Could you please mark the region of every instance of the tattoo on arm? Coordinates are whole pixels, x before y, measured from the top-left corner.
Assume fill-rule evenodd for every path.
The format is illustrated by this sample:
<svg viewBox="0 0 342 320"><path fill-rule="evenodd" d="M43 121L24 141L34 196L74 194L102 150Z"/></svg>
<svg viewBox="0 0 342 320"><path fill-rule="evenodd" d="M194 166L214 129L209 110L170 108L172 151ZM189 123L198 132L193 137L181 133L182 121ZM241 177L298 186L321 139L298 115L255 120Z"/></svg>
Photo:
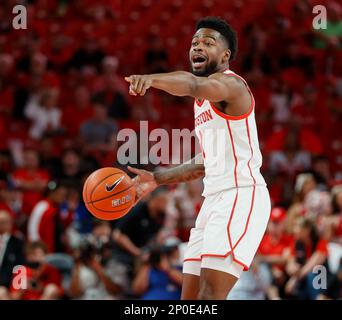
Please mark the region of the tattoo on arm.
<svg viewBox="0 0 342 320"><path fill-rule="evenodd" d="M196 156L196 157L192 159L188 162L178 166L166 170L154 172L154 177L156 181L159 185L167 184L171 184L185 182L197 179L204 176L205 172L203 163L198 163L203 161L198 161L199 157L200 156Z"/></svg>

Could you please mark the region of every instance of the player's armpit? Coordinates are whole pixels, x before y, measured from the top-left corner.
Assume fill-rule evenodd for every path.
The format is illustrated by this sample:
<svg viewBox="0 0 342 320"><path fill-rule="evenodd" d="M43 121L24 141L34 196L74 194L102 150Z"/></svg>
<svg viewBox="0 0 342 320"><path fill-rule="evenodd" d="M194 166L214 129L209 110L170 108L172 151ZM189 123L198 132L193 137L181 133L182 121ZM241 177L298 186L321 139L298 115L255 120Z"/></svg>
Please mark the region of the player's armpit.
<svg viewBox="0 0 342 320"><path fill-rule="evenodd" d="M229 101L233 100L236 97L242 95L246 87L242 81L236 77L227 76L226 74L222 73L216 73L206 77L195 77L195 83L193 89L192 96L199 99L204 99L208 100L212 102Z"/></svg>

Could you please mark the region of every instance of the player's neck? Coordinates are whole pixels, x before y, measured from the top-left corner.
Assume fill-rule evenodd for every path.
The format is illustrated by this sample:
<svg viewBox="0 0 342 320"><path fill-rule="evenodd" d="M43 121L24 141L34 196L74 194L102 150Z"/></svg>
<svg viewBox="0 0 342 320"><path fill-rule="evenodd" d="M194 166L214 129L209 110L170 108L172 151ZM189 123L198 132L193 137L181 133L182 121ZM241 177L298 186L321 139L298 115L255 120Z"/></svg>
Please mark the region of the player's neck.
<svg viewBox="0 0 342 320"><path fill-rule="evenodd" d="M222 73L230 69L229 66L229 64L224 64L226 65L223 65L219 67L217 72Z"/></svg>

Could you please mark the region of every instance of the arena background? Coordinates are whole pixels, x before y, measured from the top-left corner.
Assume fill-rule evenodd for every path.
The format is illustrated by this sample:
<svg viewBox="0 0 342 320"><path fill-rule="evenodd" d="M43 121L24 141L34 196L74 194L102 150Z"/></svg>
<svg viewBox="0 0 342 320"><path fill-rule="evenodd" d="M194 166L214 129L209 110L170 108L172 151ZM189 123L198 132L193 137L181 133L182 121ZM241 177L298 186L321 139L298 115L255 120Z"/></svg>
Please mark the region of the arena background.
<svg viewBox="0 0 342 320"><path fill-rule="evenodd" d="M269 187L273 208L269 228L251 270L245 273L231 294L231 299L340 299L342 295L342 141L342 7L337 1L213 0L126 0L64 0L18 1L2 0L0 6L0 294L1 299L179 299L182 249L201 205L201 181L164 189L146 200L147 204L125 218L111 223L95 221L85 208L81 196L84 179L97 168L108 166L124 167L115 159L119 144L115 138L120 129L130 128L138 132L140 121L147 120L150 129L193 128L193 108L191 99L174 97L152 89L143 97L128 96L128 86L123 77L132 74L188 70L188 51L196 20L209 15L222 16L238 31L239 51L230 68L247 79L256 100L256 113L260 143L264 158L262 170ZM23 4L27 9L27 30L13 29L13 6ZM327 10L327 29L314 30L314 5L323 5ZM13 267L23 265L28 278L27 289L15 286ZM162 225L149 215L150 211L161 211L166 215ZM119 246L128 241L134 243L129 255ZM323 275L323 286L312 287L316 275Z"/></svg>

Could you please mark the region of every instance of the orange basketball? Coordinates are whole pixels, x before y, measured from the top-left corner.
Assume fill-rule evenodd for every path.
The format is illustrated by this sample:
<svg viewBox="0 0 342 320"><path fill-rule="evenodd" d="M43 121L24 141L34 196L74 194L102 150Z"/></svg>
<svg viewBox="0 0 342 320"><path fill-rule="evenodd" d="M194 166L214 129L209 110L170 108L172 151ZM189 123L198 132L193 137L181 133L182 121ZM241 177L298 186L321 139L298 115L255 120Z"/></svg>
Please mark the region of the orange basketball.
<svg viewBox="0 0 342 320"><path fill-rule="evenodd" d="M83 199L88 210L97 218L105 220L112 220L117 219L127 214L133 206L135 199L135 187L130 177L123 171L119 169L110 167L105 167L93 172L86 180L83 187Z"/></svg>

